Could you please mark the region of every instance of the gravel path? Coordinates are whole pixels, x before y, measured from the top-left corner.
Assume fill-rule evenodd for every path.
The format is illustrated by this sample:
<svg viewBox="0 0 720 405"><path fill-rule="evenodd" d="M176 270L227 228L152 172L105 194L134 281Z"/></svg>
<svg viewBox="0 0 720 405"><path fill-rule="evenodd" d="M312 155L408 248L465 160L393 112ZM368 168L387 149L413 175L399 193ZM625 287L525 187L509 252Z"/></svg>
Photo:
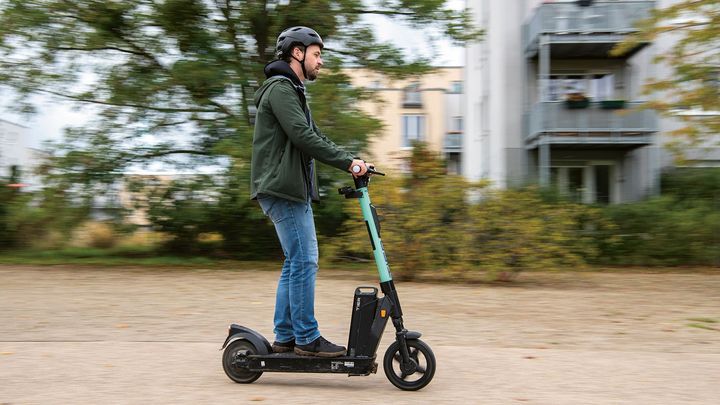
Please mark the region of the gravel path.
<svg viewBox="0 0 720 405"><path fill-rule="evenodd" d="M361 403L422 404L426 403L509 404L716 404L720 395L720 274L643 274L565 273L523 274L517 283L505 286L397 283L408 329L422 331L424 340L433 347L439 365L434 381L420 392L402 392L389 383L381 370L368 377L267 373L251 385L234 384L223 374L219 349L231 321L249 326L270 338L276 273L265 271L193 270L122 268L0 266L0 404L162 404L266 403L270 404ZM376 283L373 274L321 271L318 280L316 313L325 337L346 345L353 288ZM390 324L380 346L380 358L393 337Z"/></svg>

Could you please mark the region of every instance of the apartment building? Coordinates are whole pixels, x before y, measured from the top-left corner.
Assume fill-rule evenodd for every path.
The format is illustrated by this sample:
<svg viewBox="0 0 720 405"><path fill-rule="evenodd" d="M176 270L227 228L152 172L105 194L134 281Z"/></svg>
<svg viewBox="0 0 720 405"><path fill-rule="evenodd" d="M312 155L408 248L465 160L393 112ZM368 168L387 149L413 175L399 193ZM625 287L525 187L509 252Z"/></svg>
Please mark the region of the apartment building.
<svg viewBox="0 0 720 405"><path fill-rule="evenodd" d="M467 97L465 114L467 118L463 150L467 156L462 167L463 174L472 179L490 179L498 188L535 181L555 187L579 201L590 203L616 203L636 200L657 192L661 168L672 163L662 146L664 135L677 126L672 120L662 119L653 111L632 108L642 103L641 88L648 78L669 75L669 67L653 65L653 56L668 49L672 44L671 39L661 38L655 43L641 43L621 57L611 57L608 52L634 30L635 22L648 16L654 7L664 7L673 1L575 1L521 0L501 3L488 0L468 1L477 23L486 30L485 42L468 46L465 79Z"/></svg>
<svg viewBox="0 0 720 405"><path fill-rule="evenodd" d="M432 73L418 77L401 80L394 80L380 74L363 69L350 69L346 70L352 81L353 86L371 89L376 92L375 100L362 102L359 107L367 113L381 120L384 126L381 134L370 140L369 150L372 161L379 166L403 170L403 159L411 149L412 141L422 141L427 143L431 149L443 155L446 160L449 173L459 174L461 166L462 135L464 130L463 85L463 67L438 67Z"/></svg>

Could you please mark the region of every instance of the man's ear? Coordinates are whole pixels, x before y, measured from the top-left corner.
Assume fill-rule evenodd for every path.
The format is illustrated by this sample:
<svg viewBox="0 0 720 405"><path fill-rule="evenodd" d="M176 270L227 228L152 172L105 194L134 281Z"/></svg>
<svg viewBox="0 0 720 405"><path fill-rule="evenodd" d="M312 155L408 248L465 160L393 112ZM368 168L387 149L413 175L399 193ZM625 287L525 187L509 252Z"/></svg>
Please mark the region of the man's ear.
<svg viewBox="0 0 720 405"><path fill-rule="evenodd" d="M303 59L302 57L304 52L303 51L300 47L297 46L293 48L293 54L297 59L301 60Z"/></svg>

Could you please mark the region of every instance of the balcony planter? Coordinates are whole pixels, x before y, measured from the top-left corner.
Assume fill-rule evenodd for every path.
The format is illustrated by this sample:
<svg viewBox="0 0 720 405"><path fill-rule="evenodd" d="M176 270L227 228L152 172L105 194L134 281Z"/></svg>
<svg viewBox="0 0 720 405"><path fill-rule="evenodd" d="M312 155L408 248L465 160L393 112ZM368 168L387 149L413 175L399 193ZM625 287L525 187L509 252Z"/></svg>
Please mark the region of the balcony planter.
<svg viewBox="0 0 720 405"><path fill-rule="evenodd" d="M625 100L604 100L602 101L601 102L601 108L604 109L621 109L625 108Z"/></svg>
<svg viewBox="0 0 720 405"><path fill-rule="evenodd" d="M566 95L565 102L566 108L571 109L586 109L589 105L589 100L584 94L580 93L571 93Z"/></svg>
<svg viewBox="0 0 720 405"><path fill-rule="evenodd" d="M586 100L567 100L566 99L565 104L568 109L584 109L588 107L589 105L589 100L585 99Z"/></svg>

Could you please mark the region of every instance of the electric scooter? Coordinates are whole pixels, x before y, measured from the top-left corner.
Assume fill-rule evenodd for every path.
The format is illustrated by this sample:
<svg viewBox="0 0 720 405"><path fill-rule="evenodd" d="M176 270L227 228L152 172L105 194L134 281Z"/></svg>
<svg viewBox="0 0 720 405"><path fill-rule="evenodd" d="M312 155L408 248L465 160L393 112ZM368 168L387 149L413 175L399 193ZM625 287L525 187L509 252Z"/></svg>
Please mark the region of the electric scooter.
<svg viewBox="0 0 720 405"><path fill-rule="evenodd" d="M298 355L294 353L273 353L270 343L260 334L249 328L235 324L230 325L228 335L220 350L224 350L222 358L223 369L229 378L238 383L253 383L265 372L337 373L352 376L366 376L377 372L376 353L388 319L391 319L396 331L395 340L386 350L383 360L383 369L390 382L398 388L404 390L419 390L431 382L436 369L435 357L430 347L420 339L422 333L406 330L403 324L403 314L397 292L394 285L380 235L380 225L376 209L371 203L368 188L371 174L385 176L371 167L365 175L355 178L355 188L345 186L337 191L346 197L358 199L369 235L380 280L380 289L383 295L378 299L378 289L374 287L357 287L354 294L347 352L344 356L331 358ZM360 168L356 166L353 171L358 173Z"/></svg>

